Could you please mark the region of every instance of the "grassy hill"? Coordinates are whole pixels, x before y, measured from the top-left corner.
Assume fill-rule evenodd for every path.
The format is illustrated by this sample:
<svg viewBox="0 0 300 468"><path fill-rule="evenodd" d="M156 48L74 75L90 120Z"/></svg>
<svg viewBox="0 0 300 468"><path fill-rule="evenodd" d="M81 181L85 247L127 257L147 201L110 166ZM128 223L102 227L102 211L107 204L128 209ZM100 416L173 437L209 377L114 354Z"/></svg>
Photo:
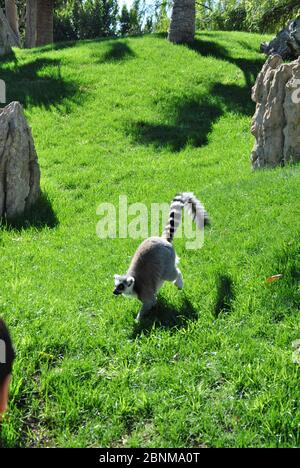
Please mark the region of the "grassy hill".
<svg viewBox="0 0 300 468"><path fill-rule="evenodd" d="M0 313L10 326L17 351L10 408L2 427L3 446L229 447L262 446L300 446L299 365L293 362L293 342L300 338L299 315L300 243L299 166L252 172L249 159L253 141L249 128L254 107L250 99L250 90L264 59L257 51L263 37L245 33L201 32L192 46L175 46L158 36L64 44L30 51L16 51L14 56L1 63L0 78L7 81L8 101L20 99L32 127L41 166L43 197L33 214L14 227L2 225L0 233ZM120 194L127 195L129 203L169 202L177 191L193 191L204 203L212 219L212 227L206 230L204 247L200 250L186 251L184 239L174 240L186 286L182 293L169 283L162 288L156 317L138 326L133 321L139 307L138 302L112 297L113 274L124 272L140 239L99 239L96 234L97 206L104 201L118 204ZM265 278L278 273L284 274L280 281L269 284Z"/></svg>

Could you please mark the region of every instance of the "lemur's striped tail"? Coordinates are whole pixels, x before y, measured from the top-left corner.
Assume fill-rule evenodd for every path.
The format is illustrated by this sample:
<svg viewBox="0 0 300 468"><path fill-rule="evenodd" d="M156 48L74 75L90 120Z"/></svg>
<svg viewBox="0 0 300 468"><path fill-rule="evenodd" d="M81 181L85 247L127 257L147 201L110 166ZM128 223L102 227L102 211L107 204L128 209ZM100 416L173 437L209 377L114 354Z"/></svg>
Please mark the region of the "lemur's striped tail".
<svg viewBox="0 0 300 468"><path fill-rule="evenodd" d="M204 207L199 200L195 197L193 193L185 192L179 192L174 198L171 204L170 209L169 220L163 232L162 237L163 238L170 242L172 242L176 231L181 222L182 216L182 210L185 206L188 213L193 219L199 229L201 229L206 225L210 223L209 217Z"/></svg>

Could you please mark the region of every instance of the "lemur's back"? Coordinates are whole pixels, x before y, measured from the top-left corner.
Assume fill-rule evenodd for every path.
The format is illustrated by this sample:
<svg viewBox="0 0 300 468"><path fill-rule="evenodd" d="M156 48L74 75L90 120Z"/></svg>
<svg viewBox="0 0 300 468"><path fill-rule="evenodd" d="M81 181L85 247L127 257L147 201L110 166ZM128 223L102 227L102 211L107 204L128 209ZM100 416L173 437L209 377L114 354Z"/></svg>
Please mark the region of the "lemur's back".
<svg viewBox="0 0 300 468"><path fill-rule="evenodd" d="M171 280L174 276L174 268L176 255L172 244L166 240L159 237L150 237L141 243L132 259L130 266L127 273L135 278L136 278L135 290L140 299L142 300L148 296L151 297L158 287L161 282L167 280Z"/></svg>

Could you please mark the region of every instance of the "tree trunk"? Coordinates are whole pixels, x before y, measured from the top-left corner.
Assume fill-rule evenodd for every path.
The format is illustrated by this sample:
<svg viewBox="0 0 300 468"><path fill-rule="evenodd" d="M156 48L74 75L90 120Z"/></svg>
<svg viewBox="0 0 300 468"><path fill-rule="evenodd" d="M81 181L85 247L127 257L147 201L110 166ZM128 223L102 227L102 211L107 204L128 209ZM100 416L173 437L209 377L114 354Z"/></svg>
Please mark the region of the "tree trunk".
<svg viewBox="0 0 300 468"><path fill-rule="evenodd" d="M54 0L27 0L26 9L26 31L25 46L28 48L45 45L53 42L53 18Z"/></svg>
<svg viewBox="0 0 300 468"><path fill-rule="evenodd" d="M26 3L26 24L25 43L25 47L27 48L31 48L36 46L37 26L37 0L27 0Z"/></svg>
<svg viewBox="0 0 300 468"><path fill-rule="evenodd" d="M19 33L18 14L15 0L5 0L5 12L10 26L13 31L18 39L19 41Z"/></svg>
<svg viewBox="0 0 300 468"><path fill-rule="evenodd" d="M194 41L195 29L195 0L174 0L171 21L168 38L171 42L176 43L185 43Z"/></svg>
<svg viewBox="0 0 300 468"><path fill-rule="evenodd" d="M40 46L53 43L53 20L54 0L37 0L37 38L36 45Z"/></svg>

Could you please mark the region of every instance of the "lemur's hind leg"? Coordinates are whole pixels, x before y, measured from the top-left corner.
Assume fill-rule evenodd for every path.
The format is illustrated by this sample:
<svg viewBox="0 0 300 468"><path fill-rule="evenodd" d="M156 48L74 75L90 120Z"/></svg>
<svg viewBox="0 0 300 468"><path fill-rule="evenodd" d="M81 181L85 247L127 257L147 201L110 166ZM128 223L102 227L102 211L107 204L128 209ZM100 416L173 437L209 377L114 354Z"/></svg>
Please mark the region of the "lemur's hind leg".
<svg viewBox="0 0 300 468"><path fill-rule="evenodd" d="M137 323L139 321L153 308L157 301L156 297L154 297L150 300L148 300L144 302L135 320L136 320Z"/></svg>
<svg viewBox="0 0 300 468"><path fill-rule="evenodd" d="M176 268L177 273L177 277L174 282L174 283L177 287L177 288L181 290L182 288L183 290L183 279L181 271L180 272L179 268Z"/></svg>

